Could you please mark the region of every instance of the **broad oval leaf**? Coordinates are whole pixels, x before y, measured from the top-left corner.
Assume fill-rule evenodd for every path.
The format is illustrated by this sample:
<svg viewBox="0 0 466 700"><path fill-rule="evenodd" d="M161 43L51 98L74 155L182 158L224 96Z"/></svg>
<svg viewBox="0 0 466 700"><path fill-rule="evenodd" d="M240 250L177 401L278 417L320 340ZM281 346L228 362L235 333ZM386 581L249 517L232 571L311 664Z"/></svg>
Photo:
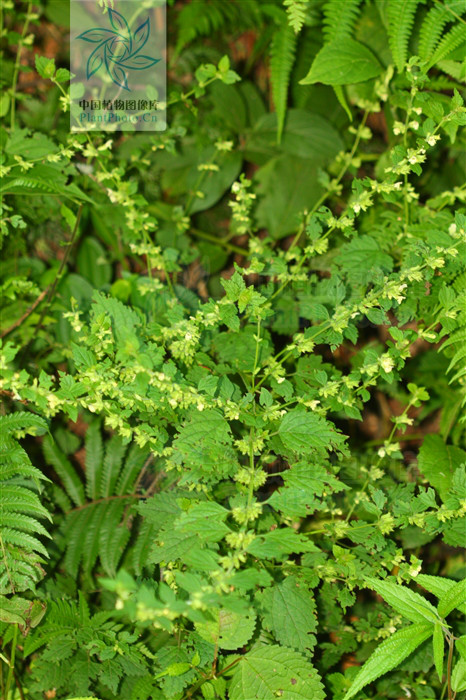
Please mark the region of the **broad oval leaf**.
<svg viewBox="0 0 466 700"><path fill-rule="evenodd" d="M221 649L232 650L238 649L248 642L254 633L256 622L256 616L252 608L247 615L237 613L229 610L222 609L220 610L211 611L213 619L208 621L202 622L196 624L196 630L201 637Z"/></svg>
<svg viewBox="0 0 466 700"><path fill-rule="evenodd" d="M429 621L433 623L438 622L438 615L436 610L432 604L420 595L412 591L408 588L388 581L382 581L371 578L366 578L367 585L374 590L390 605L398 612L408 619L413 622L422 622Z"/></svg>
<svg viewBox="0 0 466 700"><path fill-rule="evenodd" d="M452 483L454 471L466 460L466 452L458 447L445 444L441 438L437 435L427 435L419 452L419 457L418 462L420 471L428 481L436 490L444 502L448 498Z"/></svg>
<svg viewBox="0 0 466 700"><path fill-rule="evenodd" d="M248 700L255 698L262 700L318 700L323 700L325 696L321 682L316 670L301 654L293 650L275 645L257 647L242 657L235 669L229 690L229 700Z"/></svg>
<svg viewBox="0 0 466 700"><path fill-rule="evenodd" d="M312 649L316 643L316 639L313 633L316 629L316 621L313 611L315 607L314 600L311 592L307 590L303 583L291 575L279 584L265 590L259 598L263 611L263 625L274 634L275 639L286 646L305 652Z"/></svg>
<svg viewBox="0 0 466 700"><path fill-rule="evenodd" d="M278 432L285 447L293 450L301 454L309 453L314 448L324 450L342 443L343 438L326 419L319 415L299 409L295 409L287 413L282 420Z"/></svg>
<svg viewBox="0 0 466 700"><path fill-rule="evenodd" d="M391 637L383 642L373 653L366 662L354 680L350 688L342 700L349 700L357 694L360 690L373 681L396 667L433 633L433 626L430 624L414 624L409 627L398 631Z"/></svg>
<svg viewBox="0 0 466 700"><path fill-rule="evenodd" d="M325 45L319 52L312 63L309 73L301 80L299 84L313 84L319 82L328 85L344 85L362 82L378 76L382 72L382 67L372 52L364 45L350 38L343 38Z"/></svg>

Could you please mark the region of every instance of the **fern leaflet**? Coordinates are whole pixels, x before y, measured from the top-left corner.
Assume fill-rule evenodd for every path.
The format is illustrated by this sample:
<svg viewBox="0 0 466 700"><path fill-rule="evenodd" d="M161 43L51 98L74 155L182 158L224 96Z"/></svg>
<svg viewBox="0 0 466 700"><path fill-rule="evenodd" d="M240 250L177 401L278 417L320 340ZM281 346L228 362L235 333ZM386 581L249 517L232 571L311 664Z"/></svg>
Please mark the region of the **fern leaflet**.
<svg viewBox="0 0 466 700"><path fill-rule="evenodd" d="M418 51L420 58L424 61L428 61L432 56L438 42L442 35L445 26L454 19L451 10L455 12L462 12L465 6L463 0L455 0L452 2L447 2L445 6L437 5L429 10L420 29Z"/></svg>
<svg viewBox="0 0 466 700"><path fill-rule="evenodd" d="M99 422L89 425L85 440L85 475L84 479L49 437L44 440L44 454L54 467L63 484L65 493L59 489L57 502L60 507L66 507L72 502L75 507L67 510L60 528L65 544L64 568L72 575L76 577L80 568L89 576L98 561L107 575L114 575L130 538L133 518L132 505L138 500L137 481L149 454L135 445L128 448L117 435L108 440L104 451Z"/></svg>
<svg viewBox="0 0 466 700"><path fill-rule="evenodd" d="M348 0L343 3L339 0L329 0L325 3L324 10L324 17L323 21L324 27L324 37L326 43L340 39L344 37L351 37L357 20L360 8L361 0Z"/></svg>
<svg viewBox="0 0 466 700"><path fill-rule="evenodd" d="M409 41L413 26L416 12L419 5L422 0L390 0L387 10L389 43L393 58L396 66L399 71L403 71L407 58Z"/></svg>
<svg viewBox="0 0 466 700"><path fill-rule="evenodd" d="M443 38L440 42L429 62L429 69L438 62L444 59L453 51L464 43L466 42L466 33L465 26L461 23L454 26Z"/></svg>
<svg viewBox="0 0 466 700"><path fill-rule="evenodd" d="M309 0L284 0L283 4L286 9L288 23L293 29L296 34L299 33L305 23Z"/></svg>
<svg viewBox="0 0 466 700"><path fill-rule="evenodd" d="M34 589L35 585L44 575L42 565L48 556L46 549L37 536L51 537L39 520L51 518L46 508L42 505L37 492L42 481L47 481L46 477L32 465L26 452L17 442L16 436L28 433L44 432L47 428L45 421L37 416L24 412L18 412L8 416L0 416L0 594L11 594Z"/></svg>
<svg viewBox="0 0 466 700"><path fill-rule="evenodd" d="M272 41L270 57L270 61L272 92L274 102L277 115L277 142L280 143L284 125L286 113L289 82L292 68L295 60L296 44L296 35L293 30L288 24L284 23L275 33Z"/></svg>

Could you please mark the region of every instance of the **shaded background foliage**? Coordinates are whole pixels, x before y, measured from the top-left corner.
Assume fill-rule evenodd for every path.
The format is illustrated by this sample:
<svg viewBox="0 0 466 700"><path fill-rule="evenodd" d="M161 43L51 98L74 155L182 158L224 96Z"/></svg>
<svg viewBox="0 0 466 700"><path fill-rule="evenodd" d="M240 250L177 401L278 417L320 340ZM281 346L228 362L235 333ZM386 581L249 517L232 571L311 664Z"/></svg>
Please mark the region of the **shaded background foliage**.
<svg viewBox="0 0 466 700"><path fill-rule="evenodd" d="M163 133L70 134L68 108L67 1L4 3L2 43L2 310L1 523L2 691L6 698L229 699L463 697L465 692L464 567L465 503L465 180L465 15L463 2L328 0L171 2L168 9L169 129Z"/></svg>

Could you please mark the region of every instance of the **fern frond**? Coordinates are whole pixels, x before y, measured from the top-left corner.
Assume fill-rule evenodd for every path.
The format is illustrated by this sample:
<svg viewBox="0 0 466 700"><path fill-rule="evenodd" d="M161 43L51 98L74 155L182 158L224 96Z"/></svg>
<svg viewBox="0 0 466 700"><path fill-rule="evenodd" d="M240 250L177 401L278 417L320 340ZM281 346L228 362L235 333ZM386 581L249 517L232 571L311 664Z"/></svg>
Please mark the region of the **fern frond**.
<svg viewBox="0 0 466 700"><path fill-rule="evenodd" d="M42 418L34 414L24 411L19 411L6 416L0 414L0 436L6 440L8 436L19 438L23 437L27 434L36 435L42 434L48 430L47 422Z"/></svg>
<svg viewBox="0 0 466 700"><path fill-rule="evenodd" d="M85 497L83 485L80 478L67 458L60 450L54 440L50 436L45 436L43 443L43 447L44 455L47 460L54 468L57 474L60 478L67 493L76 506L82 505L85 501Z"/></svg>
<svg viewBox="0 0 466 700"><path fill-rule="evenodd" d="M272 94L277 116L277 143L280 143L286 116L288 92L290 77L295 58L297 40L296 35L291 27L287 24L283 24L277 28L272 41L270 53L270 65L272 89Z"/></svg>
<svg viewBox="0 0 466 700"><path fill-rule="evenodd" d="M418 54L423 61L428 61L431 57L446 25L455 19L451 12L452 10L456 13L464 11L465 6L463 0L455 0L452 2L448 2L443 6L439 4L430 9L425 18L420 29L419 38Z"/></svg>
<svg viewBox="0 0 466 700"><path fill-rule="evenodd" d="M148 551L155 538L156 529L147 520L143 520L140 524L136 540L130 552L132 566L137 575L141 575L146 562Z"/></svg>
<svg viewBox="0 0 466 700"><path fill-rule="evenodd" d="M346 0L344 3L339 0L329 0L325 3L323 11L324 15L323 21L325 42L328 43L346 37L351 37L359 14L361 0Z"/></svg>
<svg viewBox="0 0 466 700"><path fill-rule="evenodd" d="M223 30L228 31L228 27L235 27L235 31L240 31L250 27L257 27L261 17L260 3L255 0L248 0L248 2L237 2L233 0L226 2L222 0L209 0L205 3L194 2L184 5L179 13L177 21L178 27L178 39L175 51L175 56L188 44L198 37L211 35Z"/></svg>
<svg viewBox="0 0 466 700"><path fill-rule="evenodd" d="M392 53L393 59L398 71L402 71L406 63L408 54L408 46L414 22L416 12L419 5L422 0L390 0L387 10L389 45Z"/></svg>
<svg viewBox="0 0 466 700"><path fill-rule="evenodd" d="M128 502L120 501L114 501L108 505L105 521L101 529L99 540L100 559L104 570L114 576L131 534L131 525L125 521L125 514L128 509ZM111 527L110 523L118 522L117 527Z"/></svg>
<svg viewBox="0 0 466 700"><path fill-rule="evenodd" d="M148 457L148 451L140 449L135 443L130 449L123 468L119 477L115 492L119 495L132 492L134 485Z"/></svg>
<svg viewBox="0 0 466 700"><path fill-rule="evenodd" d="M466 64L456 61L445 59L445 60L437 62L437 66L445 73L455 80L461 83L466 83ZM448 89L452 89L451 87Z"/></svg>
<svg viewBox="0 0 466 700"><path fill-rule="evenodd" d="M298 34L304 25L306 19L306 15L309 3L309 0L284 0L283 4L286 9L287 17L289 26L291 26L295 33Z"/></svg>
<svg viewBox="0 0 466 700"><path fill-rule="evenodd" d="M85 439L85 456L86 478L86 496L91 499L97 498L100 475L102 469L103 447L99 423L95 421L87 428Z"/></svg>
<svg viewBox="0 0 466 700"><path fill-rule="evenodd" d="M50 537L47 531L40 521L46 519L51 520L51 516L41 502L37 493L41 481L48 481L44 475L32 465L26 452L16 441L14 436L48 430L46 422L38 416L25 412L20 412L5 416L0 416L0 594L5 595L34 589L35 585L44 575L42 565L48 556L47 550L37 536Z"/></svg>
<svg viewBox="0 0 466 700"><path fill-rule="evenodd" d="M86 435L85 475L79 474L54 442L44 441L44 453L49 461L55 468L64 485L66 493L76 508L68 509L60 528L65 548L64 567L69 574L77 578L80 568L87 577L91 575L98 562L107 575L115 575L132 533L133 517L129 517L131 508L138 497L134 492L137 480L148 457L148 452L133 444L129 450L120 437L114 436L109 439L104 453L100 426L97 421L89 426ZM62 504L66 506L66 495L59 491L58 496Z"/></svg>
<svg viewBox="0 0 466 700"><path fill-rule="evenodd" d="M466 28L462 23L458 23L443 37L436 49L429 62L428 68L430 68L434 65L448 56L452 52L466 41Z"/></svg>
<svg viewBox="0 0 466 700"><path fill-rule="evenodd" d="M100 482L99 493L101 497L107 497L114 493L115 485L119 476L122 463L127 450L127 445L123 444L122 438L118 436L114 436L108 441L104 460ZM124 487L122 491L116 491L116 493L125 493L126 489Z"/></svg>

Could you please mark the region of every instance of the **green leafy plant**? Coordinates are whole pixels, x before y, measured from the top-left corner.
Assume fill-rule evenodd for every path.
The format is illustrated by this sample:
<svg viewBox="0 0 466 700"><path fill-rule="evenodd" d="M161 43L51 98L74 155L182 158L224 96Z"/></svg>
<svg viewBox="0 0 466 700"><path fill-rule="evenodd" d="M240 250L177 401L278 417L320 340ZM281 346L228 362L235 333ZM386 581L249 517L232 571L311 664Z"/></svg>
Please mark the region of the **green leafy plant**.
<svg viewBox="0 0 466 700"><path fill-rule="evenodd" d="M338 700L411 697L463 700L466 692L465 570L462 556L466 520L465 321L466 202L464 71L464 6L459 2L292 0L168 3L168 129L164 132L69 133L67 47L47 45L50 27L67 25L64 3L47 0L39 7L23 2L3 19L2 173L3 177L1 382L0 583L0 685L4 699L111 700ZM95 12L108 12L109 2L100 2Z"/></svg>

